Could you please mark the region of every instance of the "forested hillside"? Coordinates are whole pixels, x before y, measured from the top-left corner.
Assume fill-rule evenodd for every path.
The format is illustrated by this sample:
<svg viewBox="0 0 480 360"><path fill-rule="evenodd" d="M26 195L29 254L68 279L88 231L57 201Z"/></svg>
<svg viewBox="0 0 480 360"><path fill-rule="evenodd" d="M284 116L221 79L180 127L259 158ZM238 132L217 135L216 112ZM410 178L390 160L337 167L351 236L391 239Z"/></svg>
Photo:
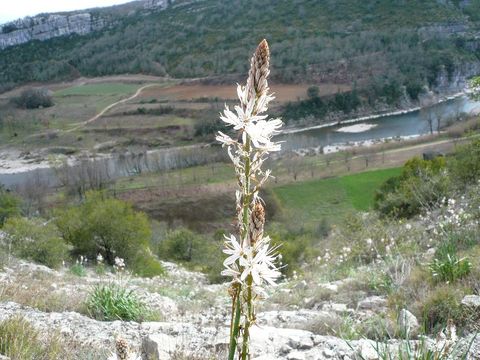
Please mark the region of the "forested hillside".
<svg viewBox="0 0 480 360"><path fill-rule="evenodd" d="M375 99L381 95L388 104L399 98L404 90L415 100L424 85L434 85L440 74L451 77L457 72L468 72L480 58L479 44L475 37L478 27L480 1L335 0L318 1L296 0L240 0L234 1L204 0L193 2L178 2L164 11L148 14L140 13L126 17L115 27L84 36L72 36L53 39L43 42L36 41L0 51L0 88L6 89L23 82L64 80L82 76L99 76L111 74L140 73L171 76L177 78L234 75L246 72L245 54L250 53L251 44L264 37L272 43L273 79L284 82L318 82L325 81L350 84L365 90L369 98Z"/></svg>

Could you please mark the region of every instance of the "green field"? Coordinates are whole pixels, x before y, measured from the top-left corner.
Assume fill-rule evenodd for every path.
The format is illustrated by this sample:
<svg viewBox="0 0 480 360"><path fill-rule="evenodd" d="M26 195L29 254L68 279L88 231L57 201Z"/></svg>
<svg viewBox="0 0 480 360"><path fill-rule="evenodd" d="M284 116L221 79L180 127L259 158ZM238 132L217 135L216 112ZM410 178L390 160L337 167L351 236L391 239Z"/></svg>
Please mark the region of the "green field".
<svg viewBox="0 0 480 360"><path fill-rule="evenodd" d="M61 90L55 92L54 96L67 96L78 95L82 96L87 95L114 95L134 93L140 86L139 84L108 83L101 83L97 84L92 84L75 86L71 87Z"/></svg>
<svg viewBox="0 0 480 360"><path fill-rule="evenodd" d="M317 180L275 187L274 191L288 215L303 223L316 223L324 218L331 220L336 220L344 217L344 215L355 210L362 211L367 211L372 207L373 203L375 190L387 179L400 174L402 168L391 168L326 179Z"/></svg>

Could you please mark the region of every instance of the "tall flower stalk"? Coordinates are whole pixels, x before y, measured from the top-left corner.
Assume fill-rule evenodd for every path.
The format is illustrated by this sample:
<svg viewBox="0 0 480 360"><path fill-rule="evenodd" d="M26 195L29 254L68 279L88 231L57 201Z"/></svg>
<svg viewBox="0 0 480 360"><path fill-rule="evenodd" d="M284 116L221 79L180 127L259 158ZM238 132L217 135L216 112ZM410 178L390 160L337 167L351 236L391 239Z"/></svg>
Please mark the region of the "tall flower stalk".
<svg viewBox="0 0 480 360"><path fill-rule="evenodd" d="M265 211L258 193L270 176L270 170L263 170L262 166L270 153L280 151L280 144L271 140L279 131L283 122L279 119L268 119L267 111L269 102L274 99L268 85L270 55L267 41L263 40L258 46L251 60L251 65L247 81L245 86L237 85L237 92L240 103L231 111L227 105L220 119L232 127L238 133L233 138L219 131L216 138L228 151L229 156L233 163L238 183L236 194L236 207L237 217L235 233L226 237L224 253L228 255L224 263L223 275L233 278L228 292L232 298L232 313L230 335L229 360L233 360L238 353L238 359L246 360L250 358L249 344L251 327L255 324L255 304L258 300L266 297L265 285L274 285L280 274L275 264L277 259L276 248L271 246L269 237L264 235Z"/></svg>

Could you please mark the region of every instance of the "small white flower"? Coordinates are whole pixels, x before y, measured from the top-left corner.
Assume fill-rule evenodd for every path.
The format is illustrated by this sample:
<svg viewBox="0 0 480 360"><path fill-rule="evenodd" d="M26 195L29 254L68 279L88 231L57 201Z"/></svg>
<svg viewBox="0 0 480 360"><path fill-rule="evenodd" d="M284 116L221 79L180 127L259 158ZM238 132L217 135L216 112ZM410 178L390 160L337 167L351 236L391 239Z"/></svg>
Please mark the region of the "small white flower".
<svg viewBox="0 0 480 360"><path fill-rule="evenodd" d="M123 258L115 257L114 262L116 267L121 268L119 269L123 269L125 267L125 263Z"/></svg>

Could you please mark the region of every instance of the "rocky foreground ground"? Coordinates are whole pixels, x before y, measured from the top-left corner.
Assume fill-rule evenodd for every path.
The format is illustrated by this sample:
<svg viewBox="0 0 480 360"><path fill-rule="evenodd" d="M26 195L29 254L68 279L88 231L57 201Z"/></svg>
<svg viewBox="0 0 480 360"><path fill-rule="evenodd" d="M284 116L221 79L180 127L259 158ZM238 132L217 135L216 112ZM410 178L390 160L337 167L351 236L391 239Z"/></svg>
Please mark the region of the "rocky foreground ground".
<svg viewBox="0 0 480 360"><path fill-rule="evenodd" d="M21 316L44 334L55 333L76 346L87 347L101 360L114 350L115 339L119 337L126 339L132 348L141 353L144 359L206 359L224 358L228 342L229 301L225 285L209 285L202 274L187 271L176 265L166 262L167 276L150 279L120 277L111 274L99 275L90 270L84 277L74 276L66 269L58 271L14 259L0 273L0 321L13 316ZM379 359L379 343L366 339L348 341L321 333L313 324L330 324L352 314L358 319L367 318L386 311L386 299L379 296L370 296L358 301L356 307L328 301L310 304L303 309L297 305L280 305L278 301L266 301L258 315L258 324L252 332L252 351L255 359L286 359L290 360L315 359ZM82 314L82 302L94 285L102 282L121 282L136 292L147 305L158 313L159 321L149 321L141 323L120 321L106 322L98 321ZM338 293L350 279L330 283L312 284L299 280L295 284L286 282L275 289L275 297L291 296L293 292L305 287L316 286L333 293ZM470 350L470 359L480 359L480 339L475 339ZM418 326L417 321L412 314L405 312L405 325L414 328ZM390 340L387 346L393 354L402 342ZM480 297L471 297L465 300L478 305L480 310ZM312 299L302 299L306 305Z"/></svg>

